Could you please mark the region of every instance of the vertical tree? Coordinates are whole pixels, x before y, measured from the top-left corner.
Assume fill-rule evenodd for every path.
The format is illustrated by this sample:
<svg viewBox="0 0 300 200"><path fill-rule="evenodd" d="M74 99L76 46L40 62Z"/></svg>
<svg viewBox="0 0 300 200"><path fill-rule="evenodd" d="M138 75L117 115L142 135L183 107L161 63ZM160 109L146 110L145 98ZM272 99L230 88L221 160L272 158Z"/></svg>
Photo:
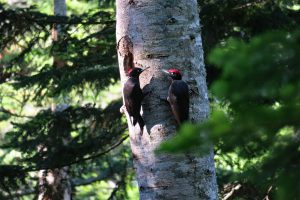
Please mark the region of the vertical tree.
<svg viewBox="0 0 300 200"><path fill-rule="evenodd" d="M122 85L126 80L124 68L130 55L133 55L133 63L137 66L152 67L141 75L140 79L143 90L152 91L144 100L142 111L146 126L144 133L141 137L139 126L133 127L128 119L128 124L130 132L131 147L139 185L140 199L217 199L217 189L213 155L212 151L204 156L199 157L192 154L177 155L159 154L154 153L155 149L164 141L171 137L176 131L175 122L169 105L161 101L160 97L166 96L169 84L167 79L160 70L171 68L179 68L184 74L184 79L190 86L190 119L194 122L203 121L209 114L209 106L203 59L202 41L199 33L200 29L197 1L171 0L133 0L125 1L117 0L117 36L119 63Z"/></svg>
<svg viewBox="0 0 300 200"><path fill-rule="evenodd" d="M7 2L10 6L15 7L22 8L23 7L27 7L28 5L27 4L27 0L8 0Z"/></svg>
<svg viewBox="0 0 300 200"><path fill-rule="evenodd" d="M65 167L53 169L44 169L39 172L39 195L38 200L71 200L71 191L72 191L71 187L70 178L68 174L69 167L65 165ZM54 15L59 16L66 16L67 9L66 8L66 4L65 0L54 0ZM59 42L62 37L62 25L53 24L52 33L52 38L54 45ZM59 68L64 67L65 63L54 51L53 66L55 68ZM52 112L62 112L67 106L62 105L56 106L54 102L52 105ZM67 135L62 133L61 139L64 141L61 143L67 145L69 139L62 135ZM61 129L61 131L69 131ZM40 148L43 149L43 147Z"/></svg>

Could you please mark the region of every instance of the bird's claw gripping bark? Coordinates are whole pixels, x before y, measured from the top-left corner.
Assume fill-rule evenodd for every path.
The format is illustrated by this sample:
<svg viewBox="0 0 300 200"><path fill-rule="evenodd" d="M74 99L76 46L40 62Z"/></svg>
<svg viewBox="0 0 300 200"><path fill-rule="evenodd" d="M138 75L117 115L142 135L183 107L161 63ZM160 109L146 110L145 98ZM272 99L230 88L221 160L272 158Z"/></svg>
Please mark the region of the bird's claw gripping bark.
<svg viewBox="0 0 300 200"><path fill-rule="evenodd" d="M131 125L132 123L133 125L132 120L129 114L128 113L127 109L126 109L125 105L122 105L120 108L120 113L122 113L126 115L129 119L131 123Z"/></svg>
<svg viewBox="0 0 300 200"><path fill-rule="evenodd" d="M126 107L124 106L126 105L122 105L120 108L120 113L124 113L124 115L127 111Z"/></svg>

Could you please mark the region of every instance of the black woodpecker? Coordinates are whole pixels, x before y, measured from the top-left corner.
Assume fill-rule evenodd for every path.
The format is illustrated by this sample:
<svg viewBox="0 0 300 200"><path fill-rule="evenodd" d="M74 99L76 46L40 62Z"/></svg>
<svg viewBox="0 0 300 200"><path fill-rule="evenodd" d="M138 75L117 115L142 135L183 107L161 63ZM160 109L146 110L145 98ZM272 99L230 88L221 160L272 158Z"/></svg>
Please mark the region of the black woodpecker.
<svg viewBox="0 0 300 200"><path fill-rule="evenodd" d="M133 119L134 120L130 122L135 126L137 122L140 125L141 135L143 134L144 121L141 115L140 116L141 105L144 95L141 88L140 87L139 77L141 73L145 70L149 68L150 67L148 67L144 69L138 68L133 68L129 70L127 74L128 74L129 78L124 85L123 91L125 106L128 113L130 117L130 121L132 116Z"/></svg>
<svg viewBox="0 0 300 200"><path fill-rule="evenodd" d="M167 101L168 101L171 107L173 114L178 125L188 120L189 118L189 89L187 83L182 80L182 76L179 70L175 69L171 69L167 70L162 70L166 73L172 78L172 82L169 88L168 93Z"/></svg>

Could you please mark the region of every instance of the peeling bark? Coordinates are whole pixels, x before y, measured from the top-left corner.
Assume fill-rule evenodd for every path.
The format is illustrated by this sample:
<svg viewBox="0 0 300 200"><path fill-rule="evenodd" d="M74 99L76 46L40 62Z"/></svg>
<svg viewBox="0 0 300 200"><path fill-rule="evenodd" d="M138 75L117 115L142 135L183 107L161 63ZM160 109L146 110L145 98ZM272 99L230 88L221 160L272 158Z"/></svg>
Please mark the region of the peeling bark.
<svg viewBox="0 0 300 200"><path fill-rule="evenodd" d="M120 48L120 43L125 36L130 39L132 46L131 52L134 58L132 62L136 65L151 68L141 74L140 81L143 90L153 91L143 100L142 111L145 124L144 134L140 137L138 125L133 128L128 118L132 153L138 182L141 200L156 199L217 199L217 185L212 150L208 155L201 157L190 154L180 155L154 154L154 150L163 142L176 133L176 123L169 105L161 101L158 97L166 97L170 82L160 70L162 69L177 68L183 72L183 80L189 84L190 92L190 121L195 122L201 122L209 116L209 106L206 82L206 74L203 60L203 52L197 1L173 0L117 0L117 35L119 64L122 86L126 81L126 55L124 45Z"/></svg>
<svg viewBox="0 0 300 200"><path fill-rule="evenodd" d="M123 37L118 41L118 43L117 48L120 56L124 57L123 62L123 68L126 74L127 75L128 75L127 72L131 69L135 67L134 64L134 60L132 52L133 52L133 45L129 37L127 35Z"/></svg>

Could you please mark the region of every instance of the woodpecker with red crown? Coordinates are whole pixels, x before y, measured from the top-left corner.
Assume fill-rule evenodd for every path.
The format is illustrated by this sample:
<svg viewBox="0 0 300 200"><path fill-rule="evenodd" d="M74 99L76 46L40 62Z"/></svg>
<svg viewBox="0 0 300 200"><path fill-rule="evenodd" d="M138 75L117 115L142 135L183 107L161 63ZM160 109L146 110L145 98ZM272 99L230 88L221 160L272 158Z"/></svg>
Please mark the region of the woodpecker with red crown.
<svg viewBox="0 0 300 200"><path fill-rule="evenodd" d="M169 88L168 93L167 101L168 101L171 107L173 114L178 125L179 125L188 120L189 118L189 89L187 83L182 80L182 76L179 70L175 69L171 69L167 70L163 70L163 72L167 73L172 80L172 82Z"/></svg>
<svg viewBox="0 0 300 200"><path fill-rule="evenodd" d="M140 125L141 135L143 134L143 128L145 124L143 119L141 115L140 116L141 105L144 95L141 88L140 87L139 77L142 72L149 68L150 67L148 67L144 69L134 67L128 70L127 74L129 78L124 85L123 91L125 106L131 121L131 117L134 119L130 122L135 126L137 122Z"/></svg>

